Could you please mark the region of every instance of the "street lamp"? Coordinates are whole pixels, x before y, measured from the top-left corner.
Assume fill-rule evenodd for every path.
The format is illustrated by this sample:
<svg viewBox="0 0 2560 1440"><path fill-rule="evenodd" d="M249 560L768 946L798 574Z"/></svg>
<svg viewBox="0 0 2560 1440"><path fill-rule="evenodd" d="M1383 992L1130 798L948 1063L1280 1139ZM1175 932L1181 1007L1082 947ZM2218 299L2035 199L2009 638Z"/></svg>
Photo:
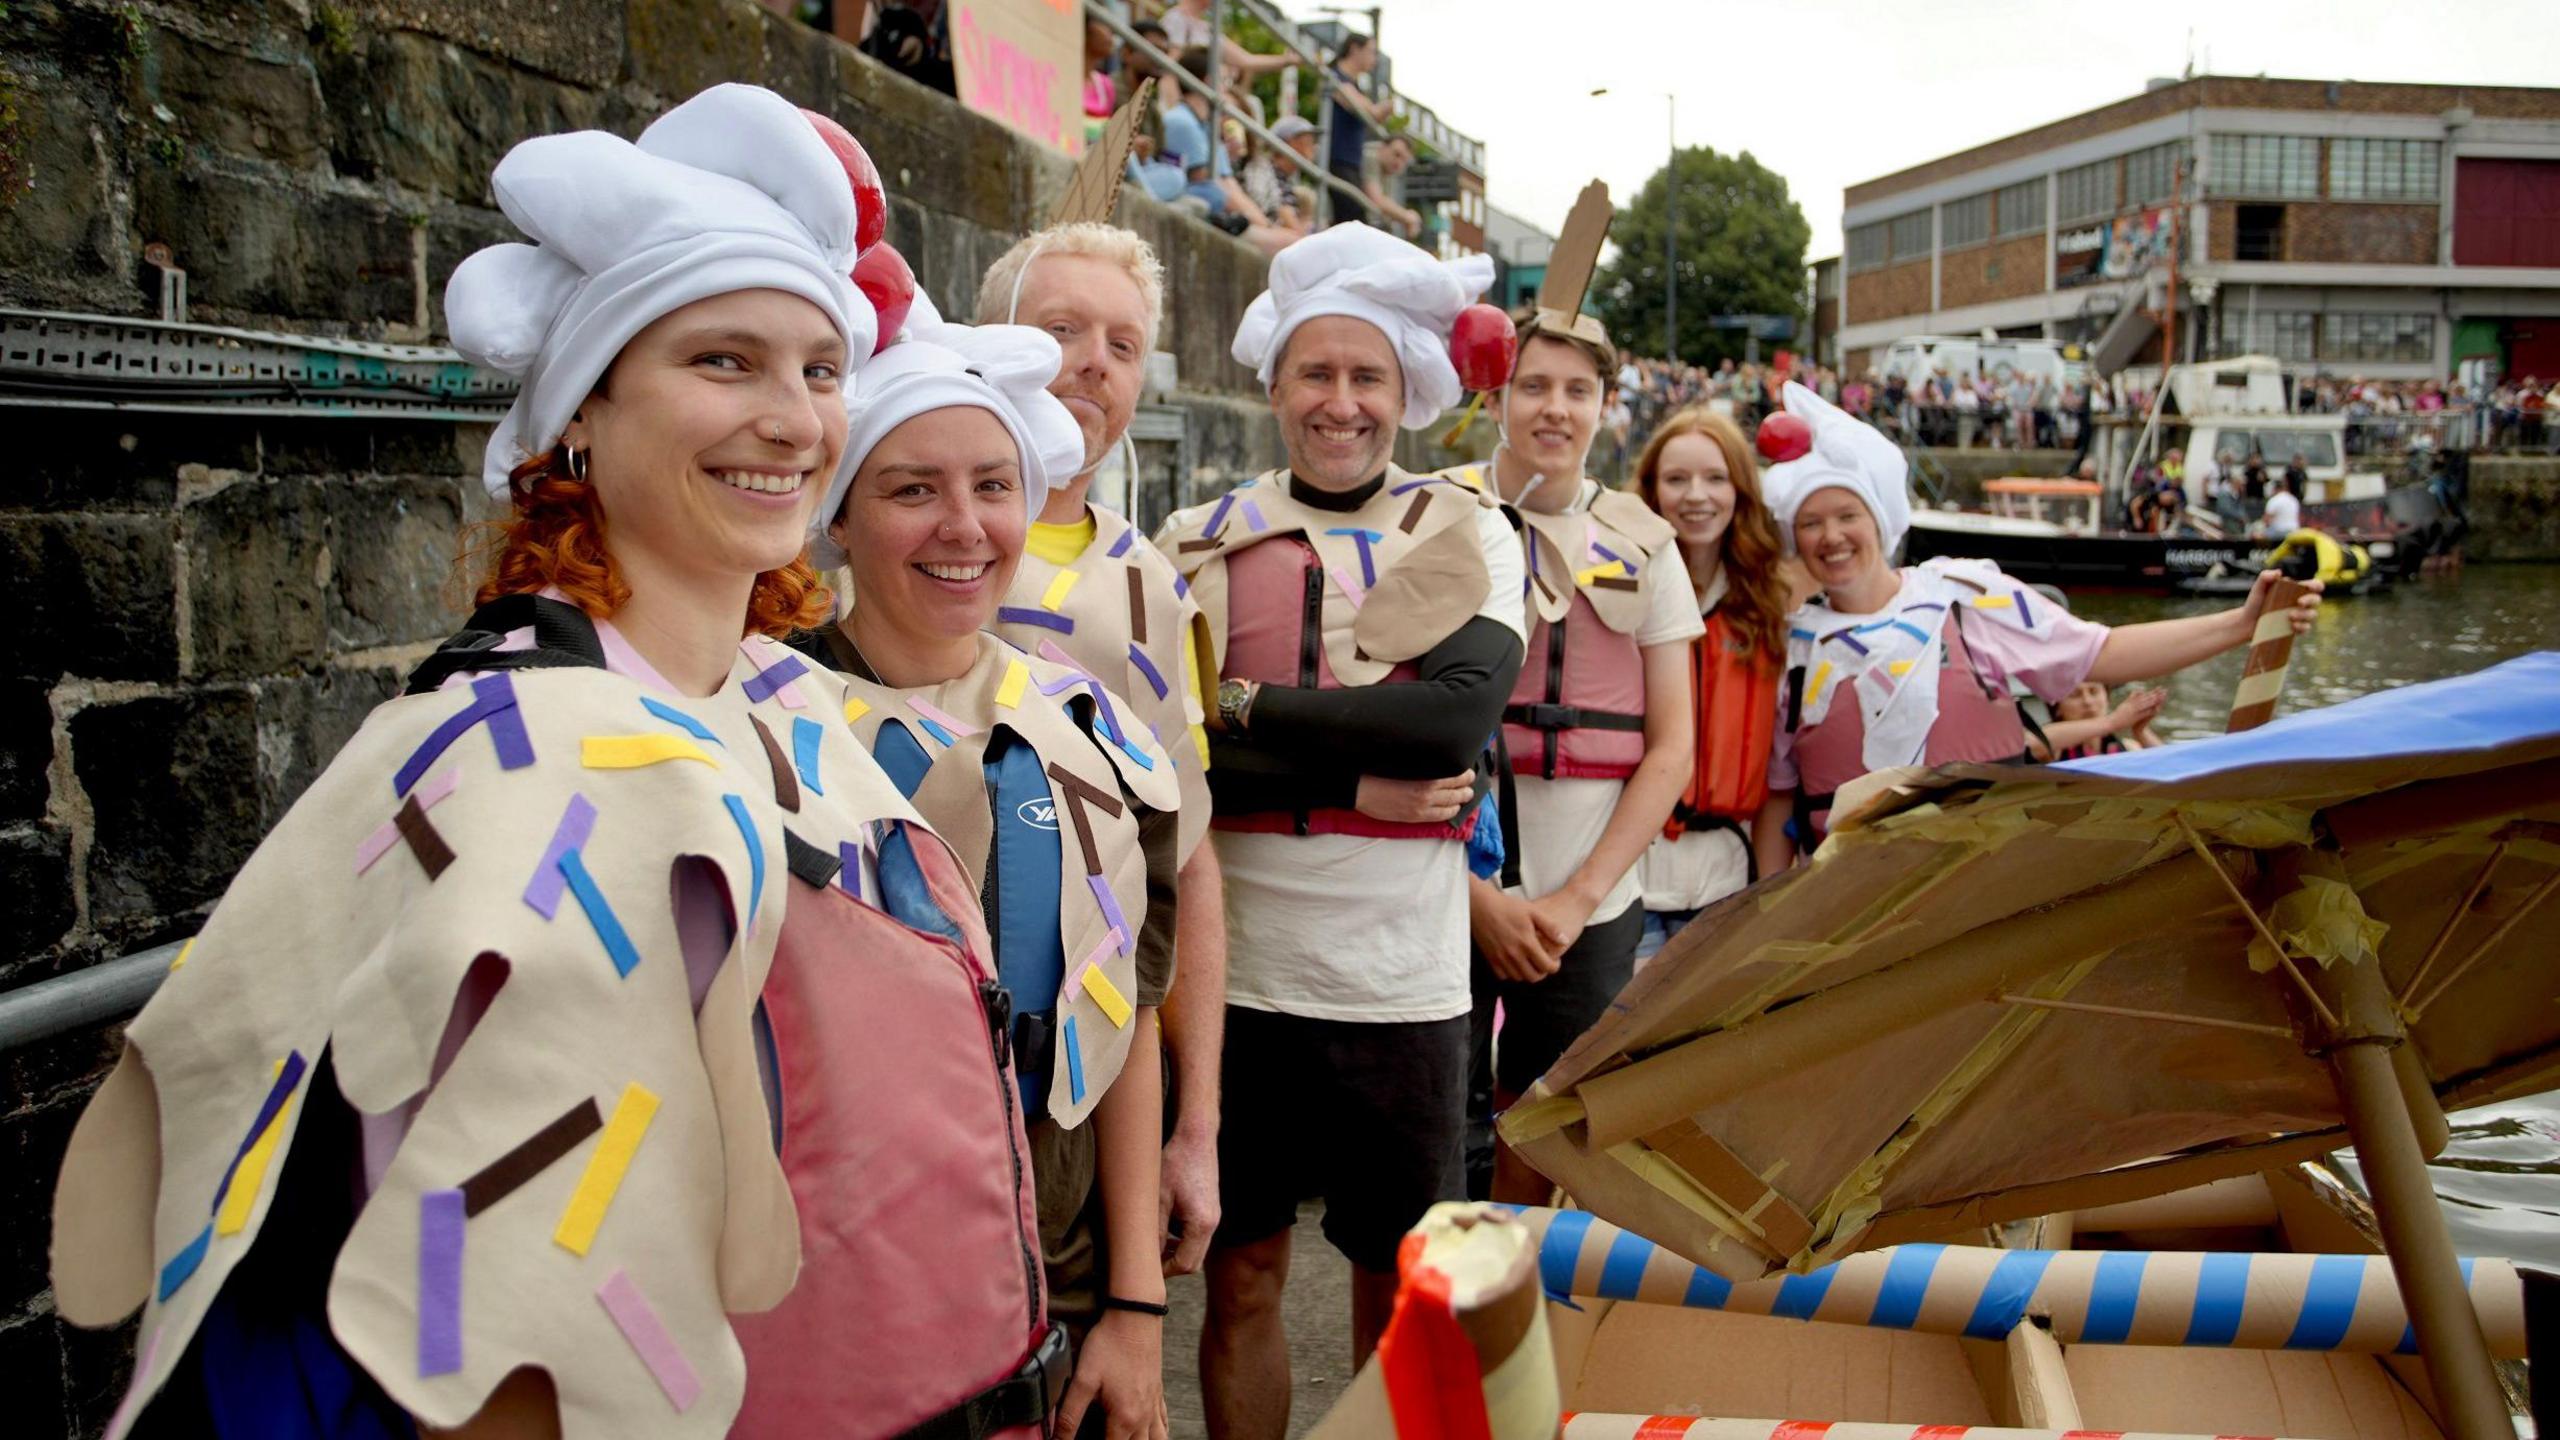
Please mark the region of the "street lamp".
<svg viewBox="0 0 2560 1440"><path fill-rule="evenodd" d="M1676 95L1665 91L1667 117L1668 159L1664 175L1666 188L1666 219L1664 253L1665 307L1662 335L1662 355L1665 360L1676 362L1676 317L1677 295L1675 260L1678 184L1677 176ZM1609 94L1609 87L1593 88L1588 94L1597 98Z"/></svg>

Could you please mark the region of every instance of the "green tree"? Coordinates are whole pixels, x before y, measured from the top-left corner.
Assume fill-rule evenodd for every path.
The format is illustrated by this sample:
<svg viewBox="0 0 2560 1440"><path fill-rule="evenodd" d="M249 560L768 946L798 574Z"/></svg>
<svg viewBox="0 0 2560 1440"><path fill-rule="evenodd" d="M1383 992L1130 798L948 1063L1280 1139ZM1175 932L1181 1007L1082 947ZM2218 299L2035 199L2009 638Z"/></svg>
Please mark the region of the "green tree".
<svg viewBox="0 0 2560 1440"><path fill-rule="evenodd" d="M1677 358L1702 365L1744 354L1744 333L1710 327L1711 316L1741 314L1786 315L1803 322L1806 253L1811 231L1785 180L1746 152L1732 157L1702 146L1680 148L1674 158L1678 183L1673 261L1676 284ZM1596 278L1589 303L1625 350L1655 356L1663 350L1666 168L1655 172L1631 201L1617 210L1610 235L1616 252Z"/></svg>

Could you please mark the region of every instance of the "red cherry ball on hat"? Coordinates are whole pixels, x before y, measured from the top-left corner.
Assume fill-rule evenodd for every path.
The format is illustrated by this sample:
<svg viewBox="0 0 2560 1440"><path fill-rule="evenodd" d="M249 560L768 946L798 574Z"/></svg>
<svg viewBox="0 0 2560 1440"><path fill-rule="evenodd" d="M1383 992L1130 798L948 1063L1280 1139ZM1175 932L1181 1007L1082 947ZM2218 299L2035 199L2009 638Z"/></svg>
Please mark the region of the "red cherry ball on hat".
<svg viewBox="0 0 2560 1440"><path fill-rule="evenodd" d="M916 291L916 278L905 259L891 246L883 242L864 251L850 277L876 310L880 325L873 352L874 356L893 343L908 317Z"/></svg>
<svg viewBox="0 0 2560 1440"><path fill-rule="evenodd" d="M856 203L856 253L866 255L885 238L887 217L885 189L878 171L864 147L839 123L827 116L804 108L802 112L846 172Z"/></svg>
<svg viewBox="0 0 2560 1440"><path fill-rule="evenodd" d="M1764 458L1774 463L1781 463L1798 459L1809 453L1812 446L1812 429L1806 421L1793 413L1781 410L1773 412L1760 422L1755 441L1756 448Z"/></svg>
<svg viewBox="0 0 2560 1440"><path fill-rule="evenodd" d="M1464 388L1473 391L1492 391L1509 382L1518 353L1517 329L1509 316L1498 307L1481 302L1469 306L1458 314L1449 341L1450 357Z"/></svg>

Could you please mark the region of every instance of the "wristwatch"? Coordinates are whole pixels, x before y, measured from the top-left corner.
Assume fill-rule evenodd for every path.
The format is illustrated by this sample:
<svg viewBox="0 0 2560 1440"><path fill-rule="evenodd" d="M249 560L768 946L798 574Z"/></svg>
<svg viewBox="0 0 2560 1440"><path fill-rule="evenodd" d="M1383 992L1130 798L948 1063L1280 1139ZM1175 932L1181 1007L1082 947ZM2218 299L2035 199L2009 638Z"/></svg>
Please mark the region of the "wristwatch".
<svg viewBox="0 0 2560 1440"><path fill-rule="evenodd" d="M1221 681L1216 692L1219 724L1222 730L1236 734L1243 734L1255 687L1242 679L1229 678Z"/></svg>

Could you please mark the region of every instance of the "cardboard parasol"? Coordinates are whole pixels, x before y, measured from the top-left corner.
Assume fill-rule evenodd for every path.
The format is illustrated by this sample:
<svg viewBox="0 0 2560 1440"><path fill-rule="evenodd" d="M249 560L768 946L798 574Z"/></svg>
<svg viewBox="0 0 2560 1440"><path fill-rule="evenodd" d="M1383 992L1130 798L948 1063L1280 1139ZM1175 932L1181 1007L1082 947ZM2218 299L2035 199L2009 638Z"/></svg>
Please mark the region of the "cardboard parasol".
<svg viewBox="0 0 2560 1440"><path fill-rule="evenodd" d="M2560 1084L2560 1021L2547 928L2560 904L2560 654L2541 653L2455 680L2387 692L2219 738L2056 767L1968 766L1871 776L1811 863L1728 899L1688 928L1501 1123L1509 1142L1593 1211L1735 1281L1808 1268L1877 1246L1955 1236L1984 1224L2156 1194L2354 1144L2368 1169L2378 1217L2450 1434L2511 1434L2422 1164L2446 1133L2442 1108L2485 1104Z"/></svg>

